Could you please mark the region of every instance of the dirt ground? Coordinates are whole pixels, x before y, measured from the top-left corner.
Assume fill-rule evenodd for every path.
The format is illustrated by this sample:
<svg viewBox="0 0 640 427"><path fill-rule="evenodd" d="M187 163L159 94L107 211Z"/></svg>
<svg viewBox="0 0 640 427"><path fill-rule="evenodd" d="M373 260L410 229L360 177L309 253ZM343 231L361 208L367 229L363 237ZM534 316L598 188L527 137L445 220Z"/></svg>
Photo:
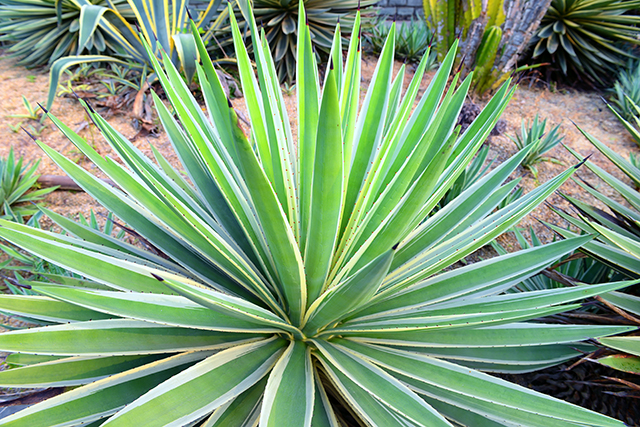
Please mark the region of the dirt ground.
<svg viewBox="0 0 640 427"><path fill-rule="evenodd" d="M565 136L564 143L584 155L594 154L591 160L625 182L630 182L581 135L574 123L582 128L626 157L632 152L638 153L638 147L605 105L599 93L588 93L571 90L551 91L545 88L529 88L526 81L518 89L502 117L507 124L504 134L491 138L489 158L495 160L494 166L505 160L516 152L515 144L506 136L518 133L522 120L531 121L537 113L548 120L548 129L559 122L561 131ZM29 161L42 160L38 169L40 174L61 175L61 171L22 130L14 129L23 120L23 126L32 123L12 116L27 113L22 100L23 94L33 105L46 100L48 85L48 74L16 66L14 60L5 56L0 58L0 156L6 156L10 148ZM109 147L93 126L86 125L88 119L79 103L75 99L58 97L50 111L85 138L103 155L111 155ZM529 171L520 166L511 178L522 177L521 185L525 193L555 176L567 167L578 162L563 146L557 146L548 155L560 161L563 165L547 162L538 165L539 176L537 181ZM103 209L83 192L56 191L47 196L45 203L50 209L67 216L76 217L78 213L88 214L90 208L105 213ZM48 120L39 137L45 143L66 155L90 171L96 170ZM549 230L539 224L538 219L563 225L560 219L542 204L519 225L527 230L531 225L542 240L549 241L553 236ZM137 138L135 145L150 156L149 143L157 148L175 164L176 159L165 133L156 137ZM109 122L129 139L136 134L129 116L120 114L110 117ZM375 58L365 58L363 66L363 93L375 69ZM566 182L561 190L570 195L585 199L583 192L574 182ZM569 207L558 194L554 194L547 201L554 206ZM507 236L499 240L510 250L518 249L514 238ZM295 94L285 99L291 117L295 117ZM597 181L585 167L577 175L598 186ZM232 102L237 109L244 110L244 99L236 99ZM425 77L421 87L425 88L433 73ZM600 186L605 193L611 194L606 186ZM413 73L407 73L405 87ZM482 100L474 99L476 103L482 104ZM402 65L396 62L396 70Z"/></svg>

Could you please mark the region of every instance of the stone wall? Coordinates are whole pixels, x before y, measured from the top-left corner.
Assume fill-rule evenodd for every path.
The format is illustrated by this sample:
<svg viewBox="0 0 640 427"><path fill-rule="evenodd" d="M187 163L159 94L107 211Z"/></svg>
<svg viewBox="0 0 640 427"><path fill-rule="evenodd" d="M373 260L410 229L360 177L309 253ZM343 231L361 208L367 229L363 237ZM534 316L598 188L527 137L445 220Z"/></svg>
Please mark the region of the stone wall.
<svg viewBox="0 0 640 427"><path fill-rule="evenodd" d="M381 0L375 5L380 8L380 15L388 15L391 17L397 16L397 19L402 20L410 19L414 15L424 15L422 0Z"/></svg>

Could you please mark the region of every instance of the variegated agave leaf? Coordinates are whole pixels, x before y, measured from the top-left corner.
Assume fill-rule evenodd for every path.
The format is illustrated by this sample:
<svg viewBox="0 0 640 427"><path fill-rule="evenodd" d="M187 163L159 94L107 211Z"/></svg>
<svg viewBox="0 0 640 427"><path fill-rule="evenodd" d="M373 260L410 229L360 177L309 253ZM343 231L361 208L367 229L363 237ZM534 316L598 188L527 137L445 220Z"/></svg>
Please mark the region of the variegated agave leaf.
<svg viewBox="0 0 640 427"><path fill-rule="evenodd" d="M503 183L527 154L526 148L479 180L432 216L428 216L474 156L514 92L505 84L462 136L454 126L471 80L449 82L455 51L449 54L414 108L425 66L424 60L403 95L393 76L394 27L360 108L360 39L353 37L344 63L338 28L325 81L319 81L309 28L303 18L298 22L297 65L298 85L297 140L293 136L270 51L252 18L249 23L256 38L255 72L231 13L236 54L252 129L243 129L197 36L201 63L196 67L207 106L206 113L196 102L168 56L153 64L174 112L155 97L159 116L187 175L178 174L159 156L157 165L89 108L88 112L122 162L105 158L54 116L48 116L118 187L108 185L38 140L38 144L78 184L158 250L154 253L61 220L66 236L1 221L0 237L85 277L60 284L30 282L40 296L1 296L0 309L53 324L49 326L0 334L0 350L20 354L11 358L24 366L0 372L0 385L14 387L73 386L69 391L0 420L0 425L76 425L93 422L105 426L241 426L345 426L355 418L364 426L522 425L547 427L572 425L623 426L620 422L506 382L481 371L520 372L560 363L576 355L573 342L628 331L627 327L556 325L527 321L574 308L572 301L624 287L626 282L515 294L502 293L591 239L578 237L441 272L514 225L574 173L574 167L499 210L492 212L514 186Z"/></svg>

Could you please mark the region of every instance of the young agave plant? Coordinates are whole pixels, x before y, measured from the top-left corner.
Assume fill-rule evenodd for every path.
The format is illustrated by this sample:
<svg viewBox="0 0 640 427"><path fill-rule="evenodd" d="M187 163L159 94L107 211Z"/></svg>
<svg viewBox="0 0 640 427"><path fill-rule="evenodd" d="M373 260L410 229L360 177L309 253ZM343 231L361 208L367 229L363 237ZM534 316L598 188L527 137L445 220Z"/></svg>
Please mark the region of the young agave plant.
<svg viewBox="0 0 640 427"><path fill-rule="evenodd" d="M86 142L52 115L48 116L118 187L110 186L39 141L41 148L85 190L147 240L152 251L128 244L53 213L49 214L69 235L59 235L2 220L0 236L85 278L60 278L61 284L30 282L40 296L2 296L0 309L51 323L47 326L0 334L0 350L14 353L8 361L23 367L0 372L0 385L15 387L71 387L68 391L1 420L1 425L204 426L345 426L350 425L397 426L505 425L552 426L622 426L620 422L515 385L480 371L521 372L574 358L573 342L628 331L628 327L558 325L527 321L579 306L566 303L625 286L630 282L503 295L506 290L591 239L577 237L447 271L443 270L514 225L574 173L574 167L495 213L491 212L512 189L513 183L502 184L527 153L526 149L490 172L430 218L428 214L469 163L502 112L514 90L504 86L462 136L453 128L471 80L447 84L455 52L450 53L414 110L425 60L402 97L402 82L392 76L395 28L391 32L360 110L360 40L354 36L343 64L338 28L327 74L321 86L301 3L298 45L298 139L294 141L268 45L248 12L255 49L256 77L234 18L232 26L241 79L252 126L248 139L227 99L202 43L198 44L203 64L196 67L209 113L206 117L167 56L154 67L177 117L155 96L157 111L188 176L183 178L157 152L154 164L89 108L89 113L123 163L99 156Z"/></svg>

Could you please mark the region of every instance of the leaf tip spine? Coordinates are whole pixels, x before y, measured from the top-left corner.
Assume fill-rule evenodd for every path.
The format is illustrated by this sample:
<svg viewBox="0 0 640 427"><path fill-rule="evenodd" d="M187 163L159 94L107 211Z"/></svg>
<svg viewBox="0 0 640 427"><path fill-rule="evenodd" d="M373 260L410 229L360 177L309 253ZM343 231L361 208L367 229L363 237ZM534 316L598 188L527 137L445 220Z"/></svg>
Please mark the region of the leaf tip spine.
<svg viewBox="0 0 640 427"><path fill-rule="evenodd" d="M48 110L41 104L38 101L37 103L38 107L46 114L48 114Z"/></svg>
<svg viewBox="0 0 640 427"><path fill-rule="evenodd" d="M152 277L153 277L159 281L161 282L165 282L163 281L166 280L161 277L153 273L150 273Z"/></svg>
<svg viewBox="0 0 640 427"><path fill-rule="evenodd" d="M30 133L23 127L21 125L21 128L32 140L37 141L36 137L35 137Z"/></svg>
<svg viewBox="0 0 640 427"><path fill-rule="evenodd" d="M587 156L580 162L576 165L575 164L574 169L578 169L579 168L585 163L586 163L593 154L593 153Z"/></svg>

